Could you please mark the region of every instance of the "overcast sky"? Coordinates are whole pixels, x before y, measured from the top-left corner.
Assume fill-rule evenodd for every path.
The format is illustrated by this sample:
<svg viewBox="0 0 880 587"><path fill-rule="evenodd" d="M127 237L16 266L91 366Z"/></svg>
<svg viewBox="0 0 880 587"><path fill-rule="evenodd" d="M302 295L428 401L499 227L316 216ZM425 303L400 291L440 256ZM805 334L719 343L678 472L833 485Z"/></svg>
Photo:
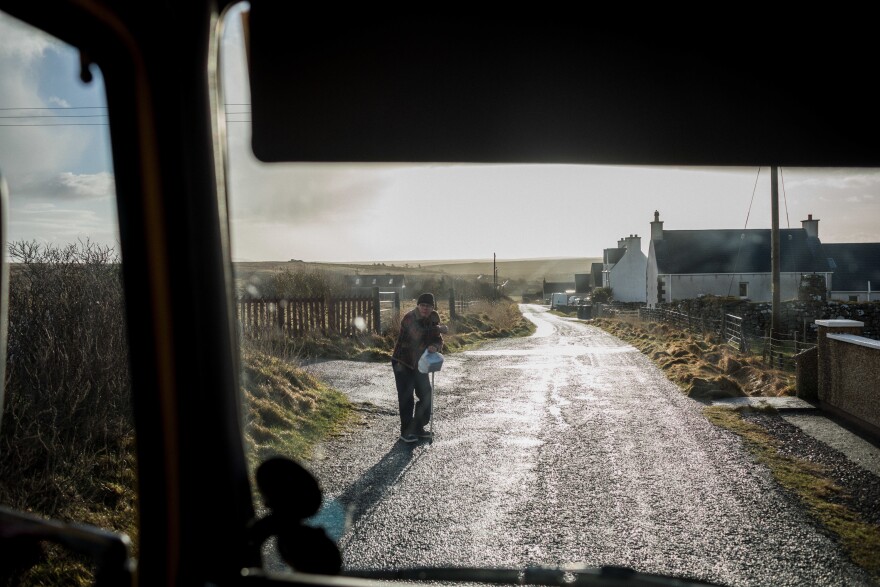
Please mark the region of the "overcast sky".
<svg viewBox="0 0 880 587"><path fill-rule="evenodd" d="M257 163L249 149L249 123L228 123L233 253L235 260L381 261L427 259L518 258L596 256L628 234L647 236L655 208L668 229L733 228L765 228L770 226L769 169L645 168L594 166L387 166L327 166ZM94 67L95 81L88 87L79 81L76 51L0 13L0 166L10 186L9 238L66 244L81 237L117 246L112 164L106 120L103 109L56 109L64 107L105 107L101 73ZM880 170L809 170L785 168L780 205L782 226L798 227L808 213L821 220L819 230L823 242L880 242ZM250 110L238 15L231 15L224 40L225 99L232 113ZM79 118L22 118L26 116L91 115ZM230 120L249 120L248 114L230 114Z"/></svg>

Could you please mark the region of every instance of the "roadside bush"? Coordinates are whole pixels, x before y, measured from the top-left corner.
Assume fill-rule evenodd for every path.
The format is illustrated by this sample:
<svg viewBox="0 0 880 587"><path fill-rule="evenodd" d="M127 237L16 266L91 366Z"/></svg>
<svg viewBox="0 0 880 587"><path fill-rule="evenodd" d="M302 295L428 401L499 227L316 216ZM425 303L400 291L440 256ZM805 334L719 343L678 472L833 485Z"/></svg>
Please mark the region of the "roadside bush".
<svg viewBox="0 0 880 587"><path fill-rule="evenodd" d="M240 299L307 298L318 298L338 296L346 294L348 290L341 275L318 269L290 268L283 268L266 277L254 276L245 284L239 294Z"/></svg>
<svg viewBox="0 0 880 587"><path fill-rule="evenodd" d="M611 288L600 287L593 290L591 297L592 302L597 303L606 303L610 302L613 298L613 293Z"/></svg>
<svg viewBox="0 0 880 587"><path fill-rule="evenodd" d="M133 463L129 462L133 435L132 430L128 360L119 257L112 248L82 241L62 247L42 246L34 242L16 242L8 245L11 257L6 395L0 438L0 500L6 505L68 519L73 504L92 502L115 506L126 486L134 484ZM98 470L104 467L117 469L112 483Z"/></svg>

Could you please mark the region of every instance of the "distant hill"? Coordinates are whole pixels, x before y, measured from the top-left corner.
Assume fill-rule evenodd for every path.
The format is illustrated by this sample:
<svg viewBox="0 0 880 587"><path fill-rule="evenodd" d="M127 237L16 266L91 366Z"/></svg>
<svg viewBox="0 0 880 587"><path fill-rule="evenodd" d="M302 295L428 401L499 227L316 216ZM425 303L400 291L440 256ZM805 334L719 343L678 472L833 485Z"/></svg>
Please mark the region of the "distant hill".
<svg viewBox="0 0 880 587"><path fill-rule="evenodd" d="M367 263L325 263L294 261L233 262L237 281L256 275L289 269L317 269L349 275L357 271L362 274L378 274L391 273L417 276L446 275L459 277L484 275L491 280L493 267L492 260L471 260L420 260ZM543 279L550 281L573 281L576 273L589 273L593 262L601 262L601 258L542 258L532 259L498 260L497 265L499 282L513 281L511 295L539 291Z"/></svg>

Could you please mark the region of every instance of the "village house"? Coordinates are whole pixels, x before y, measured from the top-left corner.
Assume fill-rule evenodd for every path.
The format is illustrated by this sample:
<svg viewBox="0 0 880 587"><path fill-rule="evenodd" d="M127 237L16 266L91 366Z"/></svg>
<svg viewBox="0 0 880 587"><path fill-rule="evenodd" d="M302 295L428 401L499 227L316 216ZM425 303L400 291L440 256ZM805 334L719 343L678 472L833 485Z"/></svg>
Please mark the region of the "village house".
<svg viewBox="0 0 880 587"><path fill-rule="evenodd" d="M827 243L822 246L833 271L829 299L836 300L854 302L880 301L880 274L880 243Z"/></svg>
<svg viewBox="0 0 880 587"><path fill-rule="evenodd" d="M542 281L542 295L545 303L549 303L551 294L556 293L566 293L574 295L576 288L576 284L574 281L568 282L548 282L545 277Z"/></svg>
<svg viewBox="0 0 880 587"><path fill-rule="evenodd" d="M406 279L404 274L390 274L374 275L358 274L354 275L345 276L345 282L353 294L369 294L373 292L374 288L378 288L380 292L397 292L402 297L406 290Z"/></svg>
<svg viewBox="0 0 880 587"><path fill-rule="evenodd" d="M772 301L771 250L771 229L665 230L655 210L647 265L647 301L649 306L676 300L696 298L704 295L735 296L757 302ZM831 289L833 268L818 236L818 221L809 216L800 229L780 229L780 292L782 300L797 299L803 275L821 275L825 279L826 288Z"/></svg>
<svg viewBox="0 0 880 587"><path fill-rule="evenodd" d="M604 249L603 254L602 286L612 290L613 300L621 302L646 302L646 271L648 259L641 249L641 238L637 235L630 235L619 240L617 248Z"/></svg>

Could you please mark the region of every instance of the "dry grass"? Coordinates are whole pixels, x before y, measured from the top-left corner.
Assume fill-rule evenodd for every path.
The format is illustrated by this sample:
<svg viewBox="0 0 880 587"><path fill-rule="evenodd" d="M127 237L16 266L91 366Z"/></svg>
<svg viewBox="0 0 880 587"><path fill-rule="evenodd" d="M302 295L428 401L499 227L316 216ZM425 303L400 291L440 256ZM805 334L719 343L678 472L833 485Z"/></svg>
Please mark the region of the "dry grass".
<svg viewBox="0 0 880 587"><path fill-rule="evenodd" d="M794 394L794 376L789 373L768 368L757 357L741 357L731 348L712 336L699 336L662 324L613 319L598 319L591 322L638 348L666 372L668 377L682 387L690 397L706 399L743 396L775 397Z"/></svg>
<svg viewBox="0 0 880 587"><path fill-rule="evenodd" d="M346 425L353 413L351 406L344 394L332 389L286 360L266 353L261 350L245 347L242 354L242 381L241 386L249 412L248 422L245 432L245 440L251 463L259 463L271 456L281 455L300 460L308 460L315 444L320 440L338 432Z"/></svg>

